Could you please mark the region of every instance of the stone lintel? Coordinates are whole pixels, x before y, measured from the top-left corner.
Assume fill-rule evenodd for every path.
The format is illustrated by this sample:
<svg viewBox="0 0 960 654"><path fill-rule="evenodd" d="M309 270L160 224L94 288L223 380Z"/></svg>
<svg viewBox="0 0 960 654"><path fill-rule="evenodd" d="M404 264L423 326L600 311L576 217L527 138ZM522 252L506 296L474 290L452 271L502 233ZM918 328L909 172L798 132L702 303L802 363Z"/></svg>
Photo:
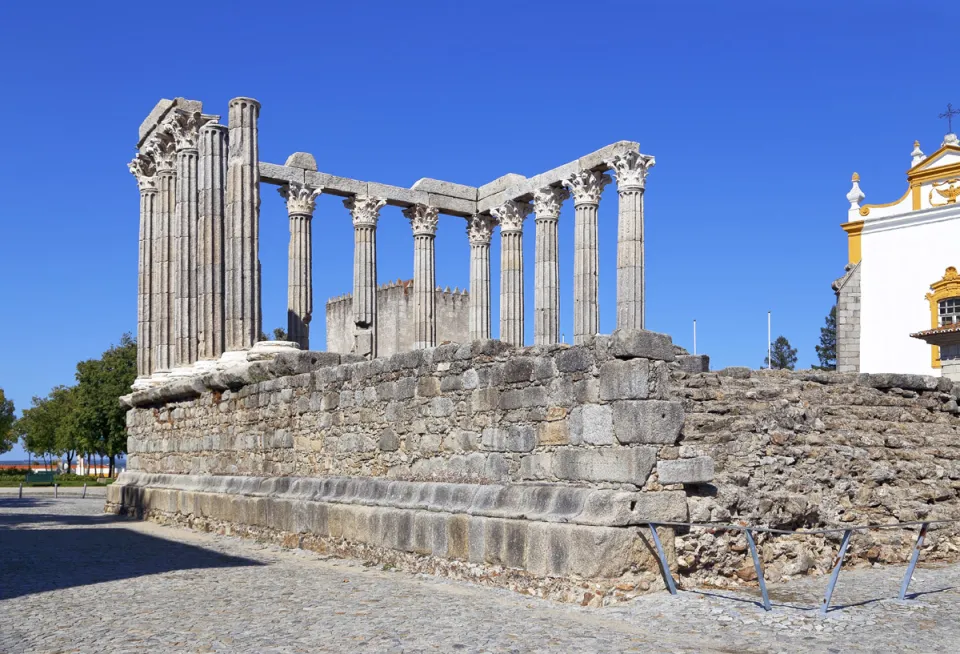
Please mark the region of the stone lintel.
<svg viewBox="0 0 960 654"><path fill-rule="evenodd" d="M190 100L180 97L178 97L172 100L166 99L161 99L155 106L141 124L139 131L139 136L136 148L140 148L153 131L173 110L178 109L190 112L202 112L202 101Z"/></svg>
<svg viewBox="0 0 960 654"><path fill-rule="evenodd" d="M475 202L478 196L478 189L474 187L440 180L429 178L422 178L413 184L411 189L426 192L432 194L448 196L454 198Z"/></svg>
<svg viewBox="0 0 960 654"><path fill-rule="evenodd" d="M505 190L511 187L516 186L527 179L525 176L514 173L509 173L481 186L477 189L478 193L478 200L480 200Z"/></svg>
<svg viewBox="0 0 960 654"><path fill-rule="evenodd" d="M556 186L573 174L584 170L605 171L609 169L607 162L613 157L624 152L639 149L639 144L631 141L618 141L589 154L533 177L527 178L501 190L497 190L497 180L481 187L477 209L481 214L509 200L529 201L538 189L550 186ZM485 188L492 193L484 195Z"/></svg>

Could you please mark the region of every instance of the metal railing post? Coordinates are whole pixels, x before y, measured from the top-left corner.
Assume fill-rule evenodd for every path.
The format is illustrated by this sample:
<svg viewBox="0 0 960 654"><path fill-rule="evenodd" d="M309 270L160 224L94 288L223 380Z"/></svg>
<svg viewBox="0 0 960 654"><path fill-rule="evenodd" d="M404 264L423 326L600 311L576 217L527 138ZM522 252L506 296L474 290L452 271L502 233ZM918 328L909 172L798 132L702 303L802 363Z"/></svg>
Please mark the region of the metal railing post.
<svg viewBox="0 0 960 654"><path fill-rule="evenodd" d="M901 585L898 600L904 600L916 566L918 561L922 545L929 527L929 523L923 522L920 528L916 542L914 546L909 564Z"/></svg>
<svg viewBox="0 0 960 654"><path fill-rule="evenodd" d="M677 595L677 588L670 572L669 565L663 548L657 533L655 523L648 523L655 545L660 562L665 583L671 595Z"/></svg>
<svg viewBox="0 0 960 654"><path fill-rule="evenodd" d="M847 528L844 533L840 547L834 563L833 570L828 585L822 605L819 612L821 616L825 616L829 609L829 604L837 582L844 557L853 531Z"/></svg>
<svg viewBox="0 0 960 654"><path fill-rule="evenodd" d="M754 563L763 601L763 608L767 611L771 611L772 609L765 583L764 575L755 542L749 529L744 530L746 538Z"/></svg>
<svg viewBox="0 0 960 654"><path fill-rule="evenodd" d="M19 487L18 499L22 499L23 483L24 482L20 482Z"/></svg>
<svg viewBox="0 0 960 654"><path fill-rule="evenodd" d="M85 483L84 482L82 494L82 498L85 498L86 493L87 489L87 484Z"/></svg>
<svg viewBox="0 0 960 654"><path fill-rule="evenodd" d="M55 498L58 498L58 484L54 483Z"/></svg>

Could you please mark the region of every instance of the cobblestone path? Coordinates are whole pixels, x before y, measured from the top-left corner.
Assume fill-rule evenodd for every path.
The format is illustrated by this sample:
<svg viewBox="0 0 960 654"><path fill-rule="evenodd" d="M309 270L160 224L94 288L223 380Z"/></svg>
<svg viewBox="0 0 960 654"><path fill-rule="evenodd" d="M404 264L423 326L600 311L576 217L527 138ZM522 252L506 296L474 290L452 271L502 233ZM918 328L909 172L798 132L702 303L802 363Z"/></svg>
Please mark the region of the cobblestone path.
<svg viewBox="0 0 960 654"><path fill-rule="evenodd" d="M455 581L412 575L241 540L123 520L102 514L102 499L0 496L0 652L648 652L794 652L952 651L959 641L960 565L919 569L911 587L917 598L901 604L887 598L896 595L902 568L887 568L844 572L835 595L837 609L821 620L815 612L826 581L823 577L771 586L776 608L771 614L763 612L748 593L717 592L648 595L626 604L597 609L563 605Z"/></svg>

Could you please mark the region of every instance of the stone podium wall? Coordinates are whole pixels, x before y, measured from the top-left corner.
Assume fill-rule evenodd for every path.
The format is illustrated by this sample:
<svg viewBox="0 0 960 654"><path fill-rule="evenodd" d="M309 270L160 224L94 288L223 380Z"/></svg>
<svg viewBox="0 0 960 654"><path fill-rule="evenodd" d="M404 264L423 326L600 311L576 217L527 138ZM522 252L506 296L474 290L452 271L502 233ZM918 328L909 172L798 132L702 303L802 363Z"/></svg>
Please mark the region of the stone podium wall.
<svg viewBox="0 0 960 654"><path fill-rule="evenodd" d="M606 594L633 578L637 588L657 582L658 570L640 526L650 520L684 520L688 511L683 487L661 488L655 472L660 452L675 445L684 419L680 402L670 399L669 366L675 351L668 337L650 332L625 332L593 338L586 346L542 346L517 349L498 341L452 344L364 362L332 353L295 352L138 392L129 397L129 469L109 491L108 509L209 528L228 530L382 560L405 555L444 562L502 567L549 582L564 592L576 587L575 579L606 580L593 590ZM672 557L672 538L664 535Z"/></svg>

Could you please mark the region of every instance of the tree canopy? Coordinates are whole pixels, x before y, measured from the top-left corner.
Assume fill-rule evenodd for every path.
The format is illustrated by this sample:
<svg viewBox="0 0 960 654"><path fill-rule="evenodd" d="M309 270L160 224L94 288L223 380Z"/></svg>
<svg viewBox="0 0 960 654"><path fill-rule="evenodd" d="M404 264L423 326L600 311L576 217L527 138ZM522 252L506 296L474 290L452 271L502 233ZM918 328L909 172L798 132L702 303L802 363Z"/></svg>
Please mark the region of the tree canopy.
<svg viewBox="0 0 960 654"><path fill-rule="evenodd" d="M764 357L764 366L776 369L784 369L793 370L797 361L797 350L791 347L790 343L785 337L781 335L772 343L770 358Z"/></svg>
<svg viewBox="0 0 960 654"><path fill-rule="evenodd" d="M820 329L820 344L815 347L820 364L814 368L825 370L836 370L836 339L837 335L836 326L836 305L834 305L825 319L825 326Z"/></svg>
<svg viewBox="0 0 960 654"><path fill-rule="evenodd" d="M6 398L3 389L0 387L0 454L10 450L15 442L17 437L13 429L15 421L15 409L13 401Z"/></svg>

